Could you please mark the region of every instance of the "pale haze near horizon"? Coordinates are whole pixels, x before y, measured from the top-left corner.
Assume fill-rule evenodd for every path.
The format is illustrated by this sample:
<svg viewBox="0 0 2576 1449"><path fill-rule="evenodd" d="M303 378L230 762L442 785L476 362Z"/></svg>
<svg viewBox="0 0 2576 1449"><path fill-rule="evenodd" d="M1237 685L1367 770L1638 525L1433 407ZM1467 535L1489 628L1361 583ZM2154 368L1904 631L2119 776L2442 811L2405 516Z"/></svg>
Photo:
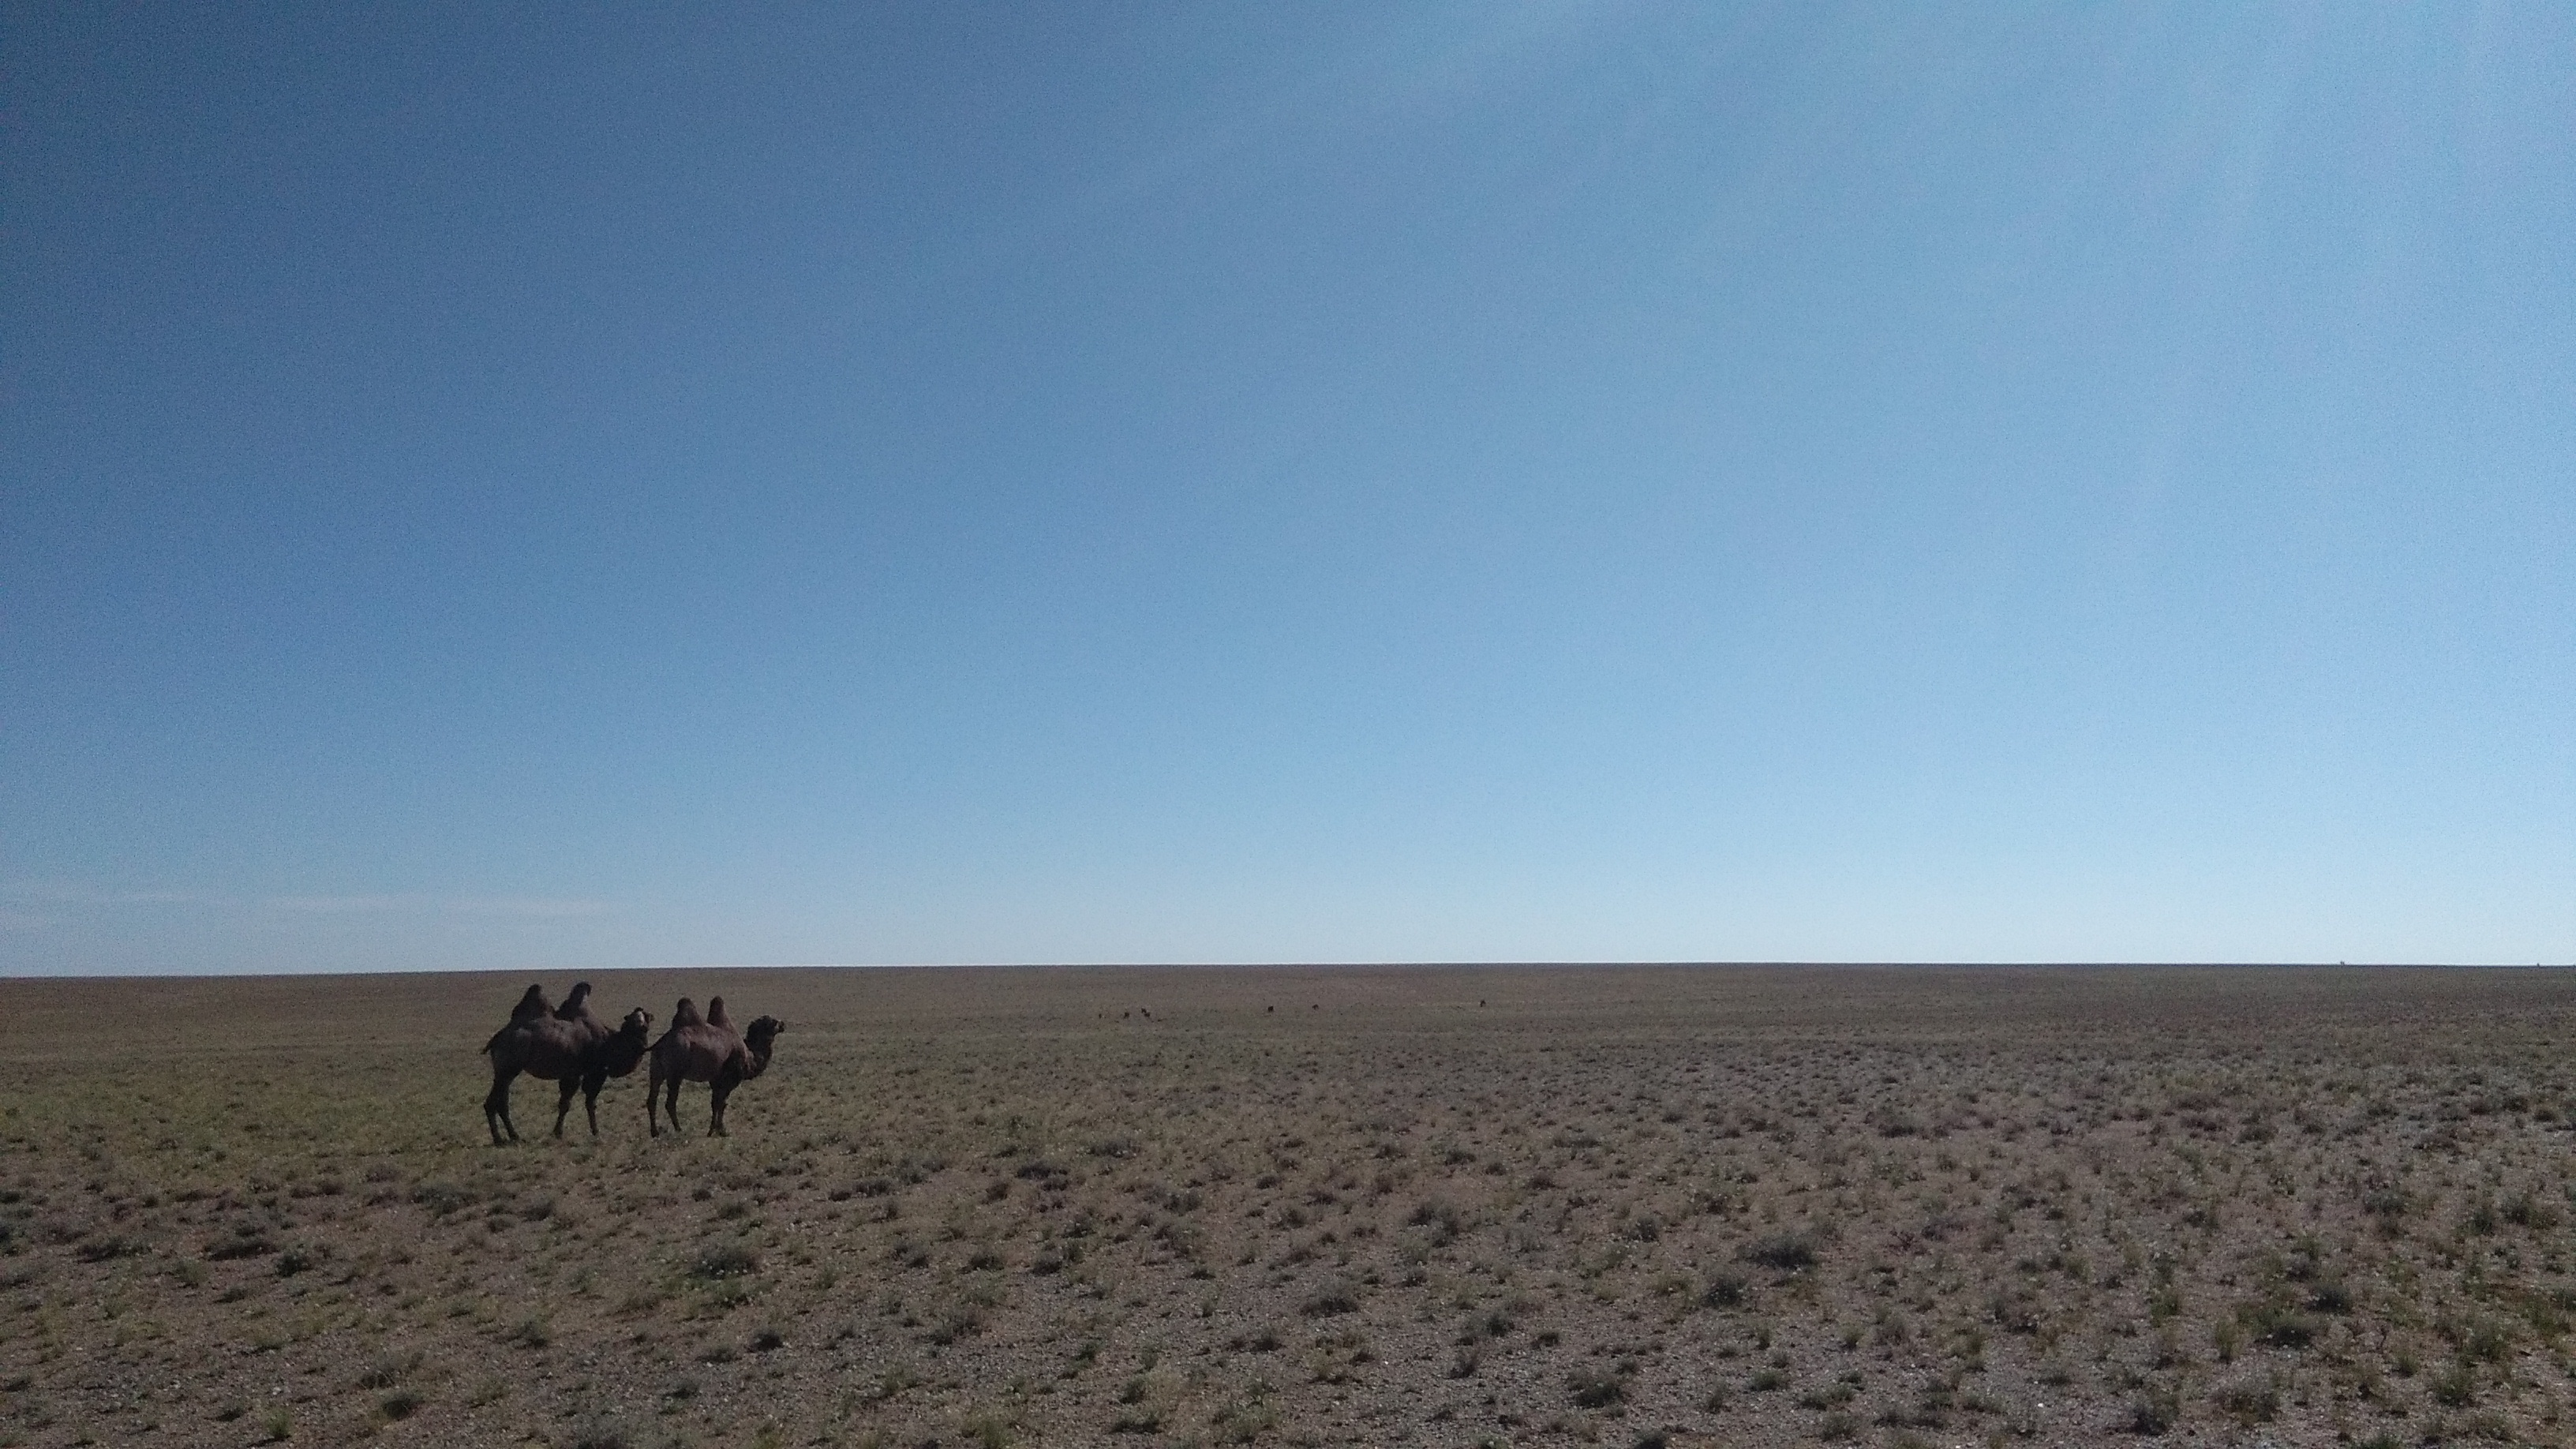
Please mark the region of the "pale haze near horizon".
<svg viewBox="0 0 2576 1449"><path fill-rule="evenodd" d="M763 11L12 7L0 230L0 973L594 968L714 962L1597 960L2576 960L2576 12L2562 7L792 7Z"/></svg>

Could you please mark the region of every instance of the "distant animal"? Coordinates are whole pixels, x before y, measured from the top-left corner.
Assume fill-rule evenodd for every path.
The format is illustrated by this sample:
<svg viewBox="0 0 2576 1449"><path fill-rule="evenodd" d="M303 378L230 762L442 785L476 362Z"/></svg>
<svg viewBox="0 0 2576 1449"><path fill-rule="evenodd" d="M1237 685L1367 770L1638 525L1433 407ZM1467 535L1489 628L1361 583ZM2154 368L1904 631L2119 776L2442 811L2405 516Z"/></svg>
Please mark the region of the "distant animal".
<svg viewBox="0 0 2576 1449"><path fill-rule="evenodd" d="M650 1048L651 1072L648 1084L648 1129L656 1136L661 1135L656 1098L674 1133L680 1131L676 1110L681 1084L691 1081L708 1083L711 1091L710 1136L729 1136L724 1120L728 1098L738 1085L762 1074L770 1064L775 1037L785 1030L785 1023L765 1015L752 1022L746 1032L737 1032L727 1015L722 997L713 997L703 1017L687 997L677 1002L670 1027Z"/></svg>
<svg viewBox="0 0 2576 1449"><path fill-rule="evenodd" d="M607 1078L629 1076L647 1051L652 1015L639 1007L630 1011L619 1027L612 1029L589 1009L590 983L578 983L561 1008L548 1010L541 987L533 984L512 1013L510 1024L499 1030L484 1048L495 1075L484 1106L494 1145L520 1140L509 1111L509 1087L520 1073L559 1083L560 1093L554 1136L560 1139L574 1094L582 1094L592 1136L597 1137L596 1100Z"/></svg>

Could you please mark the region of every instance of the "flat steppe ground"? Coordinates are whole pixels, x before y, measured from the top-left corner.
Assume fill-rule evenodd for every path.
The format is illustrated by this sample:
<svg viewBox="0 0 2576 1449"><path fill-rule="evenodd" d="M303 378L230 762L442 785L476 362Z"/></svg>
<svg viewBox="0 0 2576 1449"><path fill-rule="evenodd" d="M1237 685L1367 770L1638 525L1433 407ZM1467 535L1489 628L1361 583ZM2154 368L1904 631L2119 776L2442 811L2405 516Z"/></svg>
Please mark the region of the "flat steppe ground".
<svg viewBox="0 0 2576 1449"><path fill-rule="evenodd" d="M2575 973L2514 970L1420 967L607 973L595 977L603 1016L722 993L737 1020L786 1018L773 1068L734 1097L730 1139L708 1140L704 1088L685 1094L687 1137L646 1137L641 1074L609 1086L599 1135L550 1140L552 1086L519 1083L520 1146L488 1145L480 1048L531 978L479 975L0 984L0 1443L673 1445L2119 1443L2570 1442Z"/></svg>

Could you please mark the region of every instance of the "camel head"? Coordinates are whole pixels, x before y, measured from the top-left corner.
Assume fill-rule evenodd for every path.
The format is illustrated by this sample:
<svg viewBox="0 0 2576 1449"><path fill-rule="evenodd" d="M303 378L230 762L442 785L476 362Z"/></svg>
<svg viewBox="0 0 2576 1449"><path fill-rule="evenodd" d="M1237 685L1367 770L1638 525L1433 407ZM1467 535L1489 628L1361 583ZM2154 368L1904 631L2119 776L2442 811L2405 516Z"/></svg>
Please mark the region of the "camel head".
<svg viewBox="0 0 2576 1449"><path fill-rule="evenodd" d="M765 1015L756 1019L745 1034L745 1045L754 1061L764 1066L770 1057L775 1037L786 1029L786 1023L776 1018Z"/></svg>
<svg viewBox="0 0 2576 1449"><path fill-rule="evenodd" d="M647 1052L652 1013L638 1006L630 1010L615 1033L599 1046L600 1059L610 1076L621 1077L631 1073Z"/></svg>

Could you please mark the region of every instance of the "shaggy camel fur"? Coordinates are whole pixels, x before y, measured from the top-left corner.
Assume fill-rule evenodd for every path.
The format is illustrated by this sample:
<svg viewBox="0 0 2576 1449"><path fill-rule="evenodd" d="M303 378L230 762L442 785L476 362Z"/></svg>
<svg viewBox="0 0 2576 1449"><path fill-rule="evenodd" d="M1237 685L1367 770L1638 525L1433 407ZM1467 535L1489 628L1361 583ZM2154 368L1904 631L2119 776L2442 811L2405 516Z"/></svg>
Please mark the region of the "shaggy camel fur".
<svg viewBox="0 0 2576 1449"><path fill-rule="evenodd" d="M494 1144L520 1140L509 1113L509 1086L520 1073L560 1083L560 1097L554 1135L560 1139L574 1094L582 1093L593 1137L597 1136L596 1099L607 1078L630 1075L647 1050L651 1014L638 1007L613 1031L588 1008L589 983L579 983L561 1008L547 1012L541 988L531 985L510 1022L485 1047L494 1069L494 1083L484 1105Z"/></svg>
<svg viewBox="0 0 2576 1449"><path fill-rule="evenodd" d="M675 1133L679 1130L676 1107L683 1081L706 1082L711 1088L710 1135L726 1136L725 1107L733 1088L761 1074L769 1066L775 1037L785 1029L785 1023L766 1015L754 1020L746 1033L737 1033L726 1013L721 997L711 998L704 1018L686 997L677 1003L670 1028L652 1047L647 1099L649 1129L658 1137L661 1125L656 1115L656 1094L665 1094L661 1107Z"/></svg>

